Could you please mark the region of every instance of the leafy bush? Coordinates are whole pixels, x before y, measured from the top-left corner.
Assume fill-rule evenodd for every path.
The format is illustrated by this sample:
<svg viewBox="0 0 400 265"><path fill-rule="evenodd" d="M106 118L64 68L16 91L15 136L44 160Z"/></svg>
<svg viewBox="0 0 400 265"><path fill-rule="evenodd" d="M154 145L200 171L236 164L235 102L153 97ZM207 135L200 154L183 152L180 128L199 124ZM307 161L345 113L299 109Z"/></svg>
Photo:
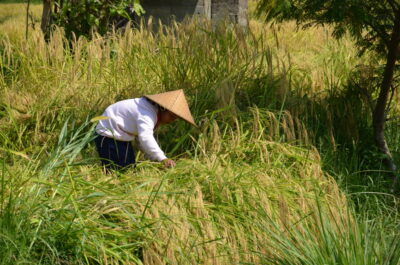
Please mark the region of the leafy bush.
<svg viewBox="0 0 400 265"><path fill-rule="evenodd" d="M110 31L113 25L118 22L119 19L124 18L129 20L133 18L132 16L135 14L140 16L144 11L140 5L138 0L113 0L107 1L89 0L81 1L68 0L64 1L55 1L56 7L52 17L52 24L63 27L66 33L67 38L71 39L72 35L78 37L82 35L89 37L93 32L97 32L102 35Z"/></svg>

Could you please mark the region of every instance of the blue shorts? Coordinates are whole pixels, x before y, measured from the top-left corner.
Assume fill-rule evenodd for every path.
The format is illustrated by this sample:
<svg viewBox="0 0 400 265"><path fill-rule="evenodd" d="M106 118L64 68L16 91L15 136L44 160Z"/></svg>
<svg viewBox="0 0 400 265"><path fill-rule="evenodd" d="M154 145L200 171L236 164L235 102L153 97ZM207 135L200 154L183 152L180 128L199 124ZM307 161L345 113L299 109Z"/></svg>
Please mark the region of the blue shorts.
<svg viewBox="0 0 400 265"><path fill-rule="evenodd" d="M120 141L107 137L96 134L98 135L95 139L96 148L98 152L101 159L103 165L108 169L113 169L120 170L128 167L135 164L135 153L133 148L131 142Z"/></svg>

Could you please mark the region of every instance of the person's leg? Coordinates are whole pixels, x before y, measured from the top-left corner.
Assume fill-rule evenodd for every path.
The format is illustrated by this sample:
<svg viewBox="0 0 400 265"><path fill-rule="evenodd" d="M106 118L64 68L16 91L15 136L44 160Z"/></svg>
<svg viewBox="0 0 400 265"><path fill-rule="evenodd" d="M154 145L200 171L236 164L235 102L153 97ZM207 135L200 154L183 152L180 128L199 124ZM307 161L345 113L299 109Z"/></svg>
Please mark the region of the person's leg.
<svg viewBox="0 0 400 265"><path fill-rule="evenodd" d="M122 169L135 164L135 153L133 148L131 142L116 141L114 139L117 151L113 153L113 158L112 160L118 165L120 169Z"/></svg>
<svg viewBox="0 0 400 265"><path fill-rule="evenodd" d="M102 136L99 135L95 140L97 150L101 159L103 165L108 169L114 169L119 170L127 167L131 165L135 164L135 154L132 146L130 142L125 142Z"/></svg>
<svg viewBox="0 0 400 265"><path fill-rule="evenodd" d="M102 164L105 168L110 168L112 162L109 155L109 142L107 139L109 138L99 135L97 135L97 136L95 139L96 148L98 153L100 157L100 160Z"/></svg>

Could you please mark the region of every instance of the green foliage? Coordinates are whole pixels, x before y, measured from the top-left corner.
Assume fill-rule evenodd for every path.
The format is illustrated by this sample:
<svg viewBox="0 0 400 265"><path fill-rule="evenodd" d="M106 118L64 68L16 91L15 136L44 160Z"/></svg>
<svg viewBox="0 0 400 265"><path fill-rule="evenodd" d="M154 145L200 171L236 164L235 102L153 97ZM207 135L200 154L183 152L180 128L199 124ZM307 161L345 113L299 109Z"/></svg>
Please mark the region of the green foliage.
<svg viewBox="0 0 400 265"><path fill-rule="evenodd" d="M138 0L112 0L108 1L90 0L81 1L68 0L64 1L55 1L55 5L58 7L57 12L53 13L52 19L52 23L62 27L65 29L67 37L70 39L73 33L76 37L83 36L90 36L94 31L99 33L102 35L106 33L112 29L112 18L124 18L129 20L131 18L128 12L128 8L132 8L136 14L140 16L144 12Z"/></svg>
<svg viewBox="0 0 400 265"><path fill-rule="evenodd" d="M93 125L84 122L80 127L65 121L59 136L59 144L49 152L47 158L31 157L29 161L16 155L12 155L13 165L1 163L0 180L0 263L5 264L21 263L42 264L107 264L111 263L128 264L157 264L161 263L184 264L239 264L348 264L373 265L378 264L397 265L400 260L398 234L388 222L372 220L366 215L359 220L354 219L354 211L346 206L346 201L331 178L323 173L319 166L318 153L314 150L268 140L262 120L255 112L253 117L247 119L247 125L240 130L230 127L220 130L214 120L210 120L211 125L198 140L194 141L195 147L191 159L181 159L176 168L166 171L151 163L141 163L137 169L120 174L105 175L88 157L73 159L91 139ZM220 139L213 144L215 137Z"/></svg>
<svg viewBox="0 0 400 265"><path fill-rule="evenodd" d="M366 95L369 99L373 116L372 120L373 136L375 144L381 154L381 159L389 170L388 175L393 179L392 190L398 189L397 179L399 178L397 167L386 141L384 129L392 96L396 89L397 81L394 77L399 68L395 67L399 57L400 43L400 3L395 0L391 0L380 2L372 0L363 1L359 0L331 0L327 1L317 0L288 0L284 1L262 0L258 6L258 14L266 14L266 20L276 19L277 21L290 20L294 20L299 24L306 26L330 24L334 27L333 34L338 38L343 37L347 31L355 39L359 49L359 54L363 54L366 51L372 51L381 58L385 60L384 70L380 79L379 85L375 86L373 93L365 93L368 90L364 87L360 87ZM380 69L379 63L373 67ZM379 94L374 92L379 90Z"/></svg>
<svg viewBox="0 0 400 265"><path fill-rule="evenodd" d="M32 32L27 41L1 38L0 106L0 170L0 263L67 264L140 264L142 255L146 264L325 264L366 264L398 264L398 230L399 214L390 205L398 205L398 199L381 192L386 190L380 178L381 167L372 159L376 154L364 154L361 140L370 134L369 126L368 103L349 78L369 80L351 73L356 65L372 57L357 58L352 43L345 39L338 41L328 37L328 29L295 31L291 24L284 24L279 32L253 20L248 32L226 25L216 28L207 23L191 23L162 28L156 33L144 27L93 39L80 38L72 41L69 49L62 48L67 40L62 30L56 28L46 43L40 32ZM166 171L157 163L141 162L136 169L122 174L105 175L96 160L96 152L90 143L93 124L87 124L87 117L99 116L106 106L118 100L180 88L184 89L200 128L194 129L180 121L157 132L162 148L178 162L176 168ZM326 169L334 175L359 212L371 214L357 218L333 179L321 169ZM399 142L400 136L397 122L390 123L393 146ZM375 216L385 216L386 221Z"/></svg>
<svg viewBox="0 0 400 265"><path fill-rule="evenodd" d="M27 0L2 0L1 2L2 4L6 4L11 3L9 4L19 3L23 3L25 4L29 1ZM30 0L30 3L36 4L40 4L44 1L42 0Z"/></svg>
<svg viewBox="0 0 400 265"><path fill-rule="evenodd" d="M330 24L334 26L333 34L337 37L341 37L348 31L356 40L358 45L362 48L361 52L372 49L381 55L387 55L387 46L393 29L395 17L399 11L400 6L398 2L391 0L387 1L363 0L303 0L299 1L295 0L286 0L282 1L268 0L262 0L258 2L257 11L258 15L266 14L266 20L276 19L277 21L290 20L295 20L300 24L306 26Z"/></svg>
<svg viewBox="0 0 400 265"><path fill-rule="evenodd" d="M210 117L216 117L223 131L225 125L232 125L232 116L236 117L243 123L249 116L249 109L254 106L274 112L275 119L269 119L268 115L261 116L278 132L290 131L286 134L271 133L273 140L316 145L322 156L324 169L338 177L343 185L351 191L383 191L385 186L380 177L381 168L375 152L366 151L371 145L371 118L368 114L370 105L356 85L361 80L372 85L369 75L354 74L353 69L358 63L371 61L372 57L357 58L353 44L345 40L337 41L329 37L325 31L296 32L290 24L275 35L260 22L248 33L233 28L223 27L213 30L209 24L187 24L161 29L156 35L145 28L129 30L124 34L111 35L106 38L99 37L94 40L80 39L72 42L72 49L63 49L66 38L61 31L55 31L48 43L31 38L27 48L4 41L2 68L5 69L0 81L4 88L3 93L0 142L5 148L36 153L39 146L57 144L56 132L60 131L67 117L82 122L88 114L100 115L106 106L116 101L145 94L184 88L192 103L192 112L201 125L206 126ZM163 149L172 156L184 154L192 145L192 137L198 137L201 132L184 123L179 122L168 128L160 128L159 137ZM400 137L394 129L389 136L394 147ZM372 174L375 179L375 187L363 184ZM309 50L297 49L311 43L315 45ZM350 172L354 173L350 181L346 178ZM278 130L273 124L282 124ZM375 174L364 170L376 170ZM394 120L392 127L397 128Z"/></svg>

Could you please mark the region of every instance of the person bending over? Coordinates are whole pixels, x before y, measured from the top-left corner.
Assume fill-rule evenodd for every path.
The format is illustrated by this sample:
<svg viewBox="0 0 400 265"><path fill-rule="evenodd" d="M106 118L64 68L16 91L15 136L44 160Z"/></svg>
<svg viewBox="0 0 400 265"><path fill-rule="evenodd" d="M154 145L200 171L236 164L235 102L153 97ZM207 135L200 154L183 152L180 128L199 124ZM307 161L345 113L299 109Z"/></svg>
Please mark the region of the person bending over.
<svg viewBox="0 0 400 265"><path fill-rule="evenodd" d="M132 146L131 142L137 140L140 148L150 160L163 162L166 167L171 167L175 166L175 162L171 159L167 158L164 152L162 151L154 137L154 130L159 126L171 123L180 118L195 126L196 125L189 109L186 98L182 89L173 91L130 99L120 101L108 106L102 115L105 119L100 120L96 127L96 136L95 141L96 147L102 162L106 169L122 169L135 164L135 152Z"/></svg>

